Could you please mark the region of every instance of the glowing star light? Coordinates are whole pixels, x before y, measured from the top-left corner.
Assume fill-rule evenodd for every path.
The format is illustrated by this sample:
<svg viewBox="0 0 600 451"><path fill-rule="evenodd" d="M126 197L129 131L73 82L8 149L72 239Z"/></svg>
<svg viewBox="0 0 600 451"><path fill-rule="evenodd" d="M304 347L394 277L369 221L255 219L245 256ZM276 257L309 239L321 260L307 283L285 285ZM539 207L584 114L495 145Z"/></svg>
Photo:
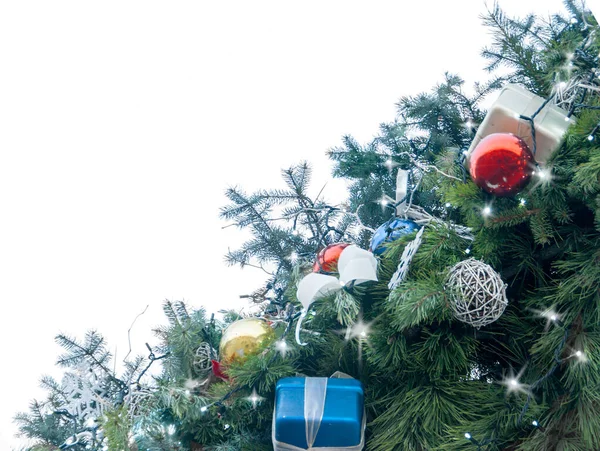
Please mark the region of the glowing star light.
<svg viewBox="0 0 600 451"><path fill-rule="evenodd" d="M584 352L580 350L576 350L570 357L574 358L580 363L584 363L588 361L588 359Z"/></svg>
<svg viewBox="0 0 600 451"><path fill-rule="evenodd" d="M387 162L384 163L389 172L391 173L391 172L396 165L396 164L391 158L385 161Z"/></svg>
<svg viewBox="0 0 600 451"><path fill-rule="evenodd" d="M514 393L528 393L529 386L525 384L522 384L519 380L524 372L525 368L524 366L517 375L514 375L512 368L511 368L509 377L504 379L501 384L507 387L507 395Z"/></svg>
<svg viewBox="0 0 600 451"><path fill-rule="evenodd" d="M289 350L289 348L287 342L283 340L280 340L276 342L275 347L278 352L285 358L286 355Z"/></svg>
<svg viewBox="0 0 600 451"><path fill-rule="evenodd" d="M360 319L353 325L348 327L346 332L345 339L348 340L358 338L361 340L366 340L370 331L370 327L372 323L365 323Z"/></svg>
<svg viewBox="0 0 600 451"><path fill-rule="evenodd" d="M554 306L544 310L537 310L533 309L533 311L537 316L541 318L545 318L546 320L545 330L548 330L551 324L555 324L560 325L561 323L561 314L556 312Z"/></svg>
<svg viewBox="0 0 600 451"><path fill-rule="evenodd" d="M492 213L492 208L489 206L485 206L482 210L482 215L485 217L489 217Z"/></svg>
<svg viewBox="0 0 600 451"><path fill-rule="evenodd" d="M252 393L250 396L246 398L253 406L253 408L257 408L255 407L265 398L263 398L256 393L255 389L253 389Z"/></svg>
<svg viewBox="0 0 600 451"><path fill-rule="evenodd" d="M477 126L477 124L473 121L470 119L468 119L463 125L463 126L468 132L472 132Z"/></svg>
<svg viewBox="0 0 600 451"><path fill-rule="evenodd" d="M358 359L359 367L362 366L363 343L368 343L368 338L371 326L374 322L368 323L364 323L360 317L359 317L358 321L354 324L348 327L345 334L345 340L348 341L354 339L358 339Z"/></svg>

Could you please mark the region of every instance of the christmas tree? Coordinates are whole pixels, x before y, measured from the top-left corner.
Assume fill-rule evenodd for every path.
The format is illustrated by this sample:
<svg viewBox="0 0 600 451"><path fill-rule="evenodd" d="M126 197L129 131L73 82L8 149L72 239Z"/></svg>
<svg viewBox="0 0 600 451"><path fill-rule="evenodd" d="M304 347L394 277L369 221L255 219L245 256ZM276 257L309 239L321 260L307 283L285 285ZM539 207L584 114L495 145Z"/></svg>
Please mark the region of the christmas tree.
<svg viewBox="0 0 600 451"><path fill-rule="evenodd" d="M400 99L396 120L383 124L377 137L363 146L350 136L328 153L335 164L334 176L349 180L348 203L334 206L308 194L310 166L304 162L282 172L287 189L247 193L235 187L228 190L221 218L251 233L251 239L225 257L229 264L260 268L269 275L266 284L247 296L259 313L240 324L237 312L225 312L220 319L180 302L164 302L168 326L155 330L161 344L143 356L127 359L124 372L115 374L111 355L101 334L91 331L82 340L60 334L56 340L66 350L57 363L66 369L64 380L42 379L48 399L33 402L29 412L16 415L21 434L38 442L29 450L271 450L276 383L289 376L328 377L340 371L363 383L366 421L365 449L376 451L441 449L524 450L600 450L600 161L599 36L595 17L571 1L564 2L568 12L545 21L533 15L518 20L507 17L497 6L482 20L493 32L493 45L483 50L492 78L468 91L460 77L450 74L430 92ZM498 102L486 112L481 103L503 87ZM244 329L244 342L233 341L230 326Z"/></svg>

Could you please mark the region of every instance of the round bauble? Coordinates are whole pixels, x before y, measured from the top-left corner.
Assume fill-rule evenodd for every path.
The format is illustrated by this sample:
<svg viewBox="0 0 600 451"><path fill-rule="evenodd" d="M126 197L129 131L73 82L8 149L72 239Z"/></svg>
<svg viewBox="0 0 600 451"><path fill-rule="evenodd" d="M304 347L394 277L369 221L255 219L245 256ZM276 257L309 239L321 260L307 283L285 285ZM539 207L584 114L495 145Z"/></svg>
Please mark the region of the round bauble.
<svg viewBox="0 0 600 451"><path fill-rule="evenodd" d="M506 285L498 274L489 265L472 258L461 262L451 268L446 279L445 288L455 318L472 326L478 328L485 326L497 320L503 313L508 303L506 295Z"/></svg>
<svg viewBox="0 0 600 451"><path fill-rule="evenodd" d="M372 237L370 245L370 251L376 255L380 255L384 253L387 247L386 245L404 236L419 230L419 225L411 220L395 218L381 225L375 232Z"/></svg>
<svg viewBox="0 0 600 451"><path fill-rule="evenodd" d="M272 328L266 320L259 318L247 318L236 321L228 326L224 333L220 342L219 352L220 356L220 363L226 365L234 361L242 361L248 356L257 354L267 346L274 340L275 334Z"/></svg>
<svg viewBox="0 0 600 451"><path fill-rule="evenodd" d="M205 342L200 344L195 353L194 361L193 362L194 368L198 373L202 373L207 371L211 369L212 365L211 361L216 355L216 351L209 343Z"/></svg>
<svg viewBox="0 0 600 451"><path fill-rule="evenodd" d="M351 244L348 243L336 243L327 246L318 253L317 258L313 266L313 272L322 273L337 273L337 267L339 258L343 250Z"/></svg>
<svg viewBox="0 0 600 451"><path fill-rule="evenodd" d="M527 185L535 169L535 162L533 154L527 145L521 138L509 133L494 133L483 138L471 153L468 160L468 169L473 180L481 189L496 196L503 197L516 195Z"/></svg>

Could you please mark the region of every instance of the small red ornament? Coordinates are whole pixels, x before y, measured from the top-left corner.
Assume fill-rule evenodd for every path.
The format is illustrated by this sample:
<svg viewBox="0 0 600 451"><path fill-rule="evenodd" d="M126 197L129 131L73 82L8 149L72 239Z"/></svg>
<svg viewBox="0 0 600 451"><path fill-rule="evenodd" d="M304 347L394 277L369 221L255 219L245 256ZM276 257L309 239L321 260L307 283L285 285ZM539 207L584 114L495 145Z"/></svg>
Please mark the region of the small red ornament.
<svg viewBox="0 0 600 451"><path fill-rule="evenodd" d="M337 266L339 258L343 250L351 244L348 243L335 243L327 246L319 252L313 267L313 272L322 273L337 273Z"/></svg>
<svg viewBox="0 0 600 451"><path fill-rule="evenodd" d="M509 133L495 133L487 136L476 146L469 157L468 168L473 181L483 190L500 197L513 196L522 190L528 183L535 169L535 162L534 157L528 146L521 138Z"/></svg>
<svg viewBox="0 0 600 451"><path fill-rule="evenodd" d="M219 362L215 360L211 360L212 364L212 370L214 375L219 378L226 381L230 378L224 373L222 368L220 362Z"/></svg>

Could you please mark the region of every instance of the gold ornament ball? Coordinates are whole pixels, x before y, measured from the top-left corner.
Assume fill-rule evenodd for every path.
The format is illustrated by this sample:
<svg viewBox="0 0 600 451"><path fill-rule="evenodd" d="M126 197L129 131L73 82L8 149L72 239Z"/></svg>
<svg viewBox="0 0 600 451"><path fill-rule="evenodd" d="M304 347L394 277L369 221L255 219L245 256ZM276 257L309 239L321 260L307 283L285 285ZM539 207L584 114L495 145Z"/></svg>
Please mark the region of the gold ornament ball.
<svg viewBox="0 0 600 451"><path fill-rule="evenodd" d="M229 325L225 331L220 342L220 359L221 363L226 364L236 361L242 361L248 356L257 354L274 340L275 333L266 320L259 318L245 318L237 321Z"/></svg>

